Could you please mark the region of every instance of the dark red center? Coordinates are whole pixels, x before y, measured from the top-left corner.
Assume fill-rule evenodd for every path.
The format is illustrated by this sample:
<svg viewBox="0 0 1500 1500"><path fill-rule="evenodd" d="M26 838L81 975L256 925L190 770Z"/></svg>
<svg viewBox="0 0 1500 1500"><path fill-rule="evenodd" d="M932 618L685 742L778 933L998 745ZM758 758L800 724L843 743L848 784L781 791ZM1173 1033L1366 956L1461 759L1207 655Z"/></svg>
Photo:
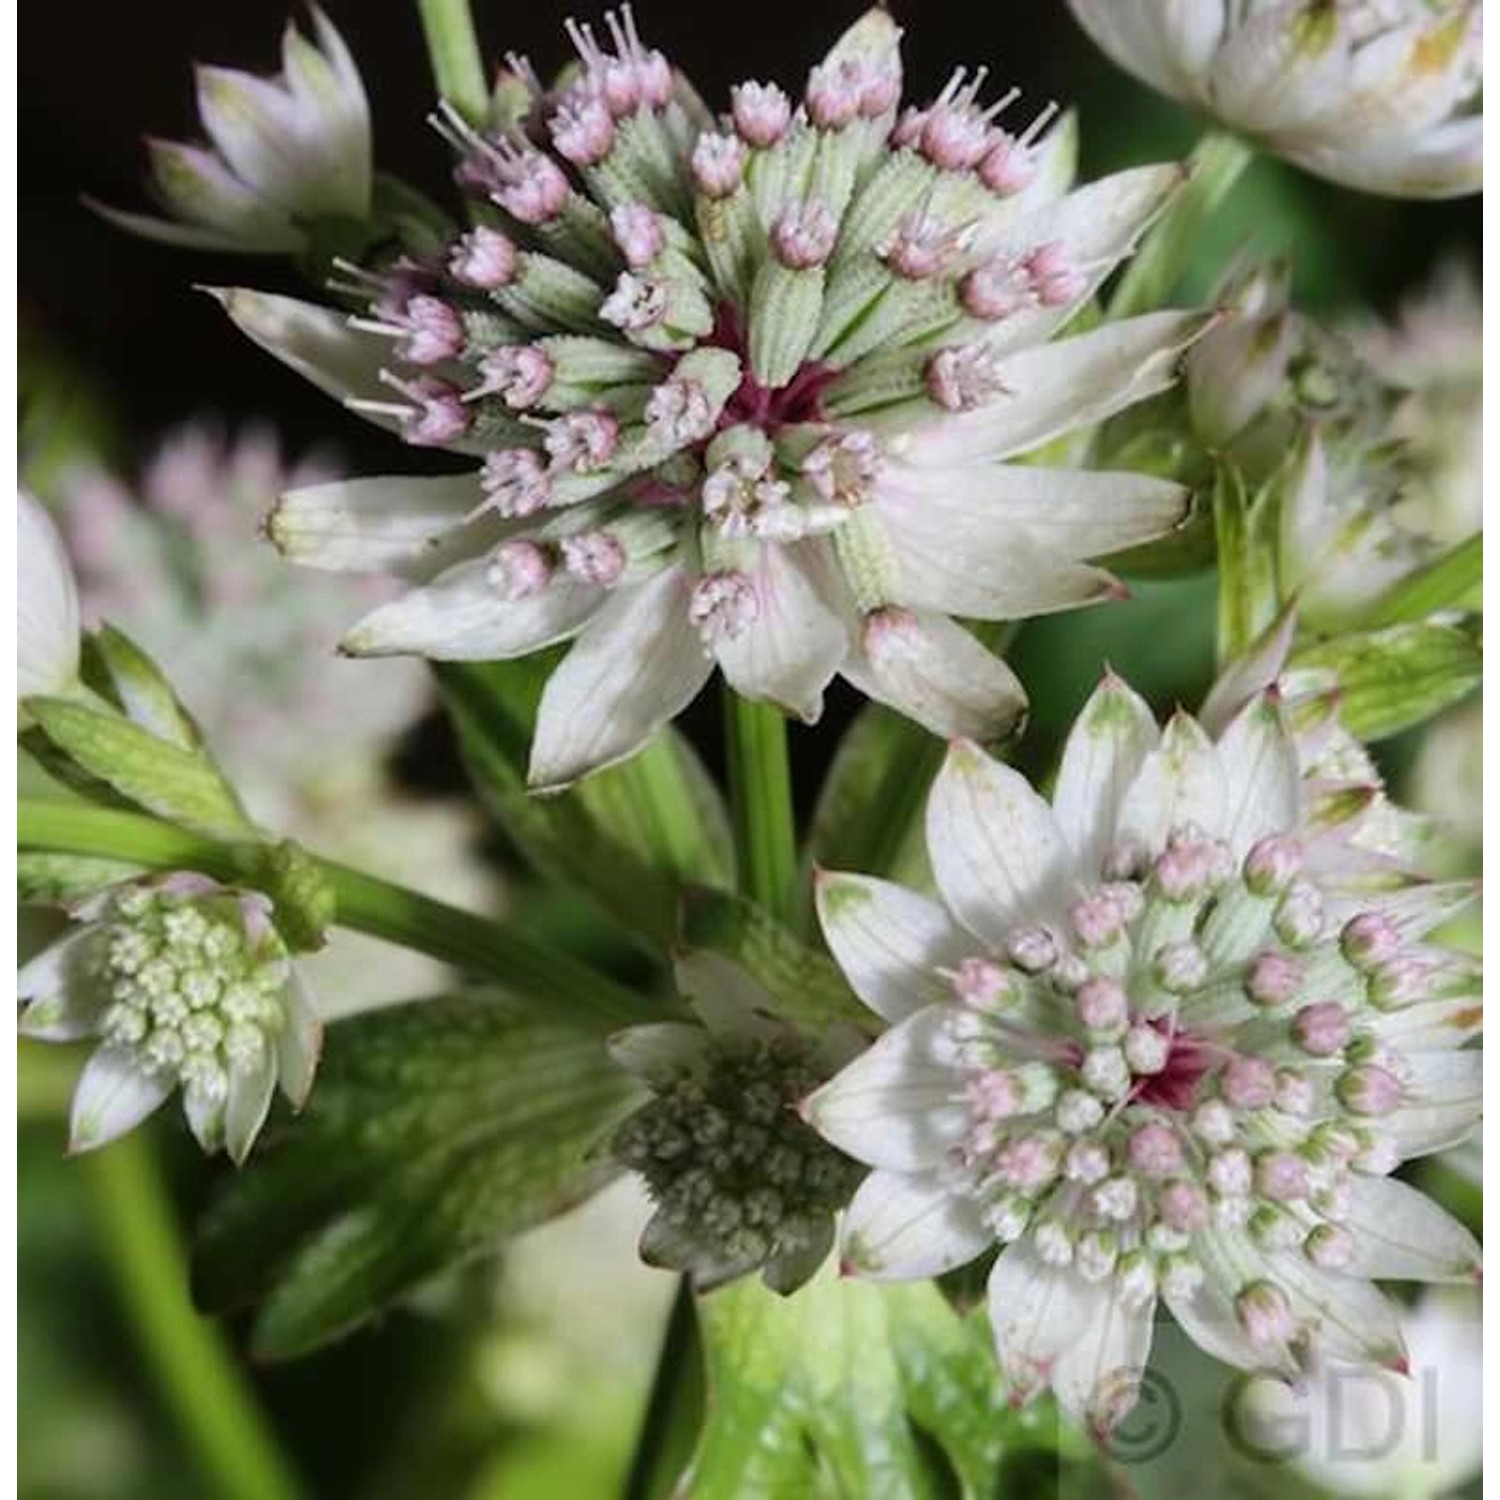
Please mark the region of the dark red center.
<svg viewBox="0 0 1500 1500"><path fill-rule="evenodd" d="M742 424L754 425L773 435L782 426L823 421L822 397L838 372L830 366L813 361L805 362L787 384L773 389L758 382L751 371L743 318L738 309L721 303L713 330L704 343L710 346L726 349L740 357L744 372L740 385L725 405L719 420L720 430Z"/></svg>
<svg viewBox="0 0 1500 1500"><path fill-rule="evenodd" d="M1170 1036L1170 1046L1166 1063L1160 1072L1140 1078L1132 1091L1131 1100L1177 1111L1185 1111L1192 1106L1201 1078L1224 1060L1223 1048L1206 1039L1183 1032L1172 1032L1162 1021L1152 1021L1152 1025Z"/></svg>

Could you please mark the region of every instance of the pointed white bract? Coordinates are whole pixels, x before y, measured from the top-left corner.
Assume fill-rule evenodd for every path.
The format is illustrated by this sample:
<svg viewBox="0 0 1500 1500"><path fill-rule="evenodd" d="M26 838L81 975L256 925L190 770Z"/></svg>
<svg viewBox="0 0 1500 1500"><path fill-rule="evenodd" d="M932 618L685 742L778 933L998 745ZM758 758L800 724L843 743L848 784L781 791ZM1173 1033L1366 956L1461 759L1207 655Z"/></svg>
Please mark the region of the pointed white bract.
<svg viewBox="0 0 1500 1500"><path fill-rule="evenodd" d="M1478 1249L1469 1233L1431 1200L1388 1176L1401 1161L1463 1140L1479 1119L1478 966L1425 940L1473 891L1409 878L1326 836L1278 693L1268 689L1227 713L1214 735L1180 712L1163 730L1124 682L1107 678L1069 735L1052 803L971 743L955 743L930 795L927 844L942 906L851 875L823 875L818 909L831 950L862 998L894 1025L803 1105L803 1114L831 1143L874 1168L846 1214L841 1255L845 1272L895 1280L937 1274L1001 1245L988 1290L1002 1373L1018 1401L1050 1388L1071 1415L1107 1431L1134 1402L1160 1302L1209 1353L1245 1369L1292 1377L1326 1359L1397 1368L1403 1356L1398 1316L1372 1279L1477 1279Z"/></svg>
<svg viewBox="0 0 1500 1500"><path fill-rule="evenodd" d="M197 104L207 144L149 139L152 190L168 216L162 219L94 204L104 216L125 229L156 240L194 248L261 253L296 253L308 248L310 231L322 220L363 221L370 217L373 180L370 114L362 82L349 49L324 12L311 5L312 40L289 21L282 39L282 71L271 78L209 65L197 68Z"/></svg>
<svg viewBox="0 0 1500 1500"><path fill-rule="evenodd" d="M25 491L18 493L17 528L17 697L65 693L77 681L80 647L80 621L78 597L72 567L58 531L42 504Z"/></svg>
<svg viewBox="0 0 1500 1500"><path fill-rule="evenodd" d="M736 691L812 723L836 674L941 734L995 740L1015 727L1025 704L1020 683L951 618L1005 620L1117 598L1120 586L1090 560L1171 532L1187 513L1183 487L1138 476L1060 472L1007 462L1165 388L1206 320L1198 314L1159 314L1053 340L1154 219L1183 179L1177 166L1141 167L1069 192L1071 130L1009 101L986 107L977 76L958 73L935 102L900 110L899 32L885 11L871 11L811 73L799 107L771 85L742 85L718 121L638 33L628 9L606 17L608 39L570 24L581 67L560 92L542 93L525 67L510 82L529 97L529 126L477 133L450 114L437 122L460 155L459 178L490 216L427 263L348 274L370 304L348 327L326 309L243 292L222 294L227 311L258 343L406 440L483 457L467 506L442 514L425 483L369 482L288 497L268 529L293 559L311 567L394 571L421 586L354 628L350 653L492 660L576 642L543 700L530 773L534 787L555 788L635 751L719 669Z"/></svg>
<svg viewBox="0 0 1500 1500"><path fill-rule="evenodd" d="M114 888L90 901L79 925L21 969L18 980L20 1034L47 1042L98 1038L99 1045L81 1075L72 1105L70 1149L77 1152L101 1147L136 1126L180 1087L189 1128L205 1151L225 1150L237 1164L245 1159L268 1114L277 1085L296 1108L306 1102L321 1046L321 1027L310 993L271 922L269 901L261 894L225 888L199 875L180 874Z"/></svg>
<svg viewBox="0 0 1500 1500"><path fill-rule="evenodd" d="M1212 115L1316 175L1368 192L1403 198L1450 198L1478 192L1482 185L1481 12L1479 0L1237 0L1068 0L1075 17L1112 60L1154 88Z"/></svg>
<svg viewBox="0 0 1500 1500"><path fill-rule="evenodd" d="M796 1103L833 1072L842 1058L828 1041L815 1042L770 1013L774 1002L741 968L709 954L688 954L678 961L678 982L702 1020L633 1026L610 1040L614 1060L649 1084L653 1098L618 1127L610 1146L619 1163L641 1173L656 1207L639 1246L646 1263L687 1273L700 1291L759 1269L769 1288L788 1295L814 1274L834 1245L834 1213L848 1201L861 1174L860 1166L822 1140L795 1112Z"/></svg>

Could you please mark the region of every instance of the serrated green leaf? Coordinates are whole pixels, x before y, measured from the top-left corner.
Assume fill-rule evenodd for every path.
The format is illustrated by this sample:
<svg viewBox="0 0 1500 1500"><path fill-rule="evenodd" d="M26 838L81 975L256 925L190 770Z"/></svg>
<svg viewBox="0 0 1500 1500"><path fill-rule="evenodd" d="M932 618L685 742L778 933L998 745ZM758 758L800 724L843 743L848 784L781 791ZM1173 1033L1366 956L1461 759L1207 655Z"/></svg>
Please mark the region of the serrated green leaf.
<svg viewBox="0 0 1500 1500"><path fill-rule="evenodd" d="M121 881L141 873L141 867L120 861L29 850L22 850L17 855L17 899L23 903L59 905L82 899Z"/></svg>
<svg viewBox="0 0 1500 1500"><path fill-rule="evenodd" d="M151 658L118 629L107 623L85 638L85 674L89 676L91 665L103 676L113 697L121 704L128 718L162 741L192 753L200 751L204 742L197 726L176 695L170 683Z"/></svg>
<svg viewBox="0 0 1500 1500"><path fill-rule="evenodd" d="M668 951L676 936L678 899L684 885L728 886L732 843L721 797L690 745L669 728L636 756L559 794L539 798L526 789L526 769L537 701L553 662L549 656L522 661L476 665L443 665L437 674L469 770L484 803L528 860L561 884L587 892L611 917L658 952Z"/></svg>
<svg viewBox="0 0 1500 1500"><path fill-rule="evenodd" d="M1220 669L1244 656L1275 620L1278 612L1275 533L1277 496L1274 486L1266 486L1252 498L1238 469L1224 463L1215 476L1213 499L1218 572L1217 652Z"/></svg>
<svg viewBox="0 0 1500 1500"><path fill-rule="evenodd" d="M143 809L200 831L240 835L253 831L231 788L206 757L166 742L119 714L53 696L27 699L27 709L50 745L87 774Z"/></svg>
<svg viewBox="0 0 1500 1500"><path fill-rule="evenodd" d="M688 948L709 950L731 959L753 976L773 998L779 1015L818 1034L836 1022L863 1027L871 1026L871 1013L855 997L835 964L824 954L808 946L755 903L727 893L699 889L686 893L682 907L682 944Z"/></svg>
<svg viewBox="0 0 1500 1500"><path fill-rule="evenodd" d="M194 1296L214 1311L264 1297L254 1330L255 1349L266 1358L290 1358L349 1331L447 1266L497 1248L501 1237L529 1227L589 1196L616 1173L613 1163L589 1153L639 1097L639 1088L608 1060L599 1028L563 1022L510 995L476 990L349 1019L332 1027L318 1081L305 1114L274 1132L270 1150L227 1186L203 1220L193 1266Z"/></svg>
<svg viewBox="0 0 1500 1500"><path fill-rule="evenodd" d="M1482 650L1464 629L1427 622L1344 636L1297 652L1290 663L1293 668L1322 668L1334 674L1340 689L1340 720L1348 731L1364 742L1382 740L1422 723L1476 689L1482 681Z"/></svg>
<svg viewBox="0 0 1500 1500"><path fill-rule="evenodd" d="M1423 620L1445 610L1478 607L1476 595L1483 578L1483 537L1478 533L1445 553L1426 567L1402 580L1378 599L1362 623L1370 629Z"/></svg>
<svg viewBox="0 0 1500 1500"><path fill-rule="evenodd" d="M993 1361L982 1315L960 1318L931 1283L891 1286L841 1279L829 1267L792 1298L780 1299L756 1282L740 1282L699 1300L708 1381L707 1420L696 1451L677 1493L698 1500L726 1500L746 1494L792 1497L813 1494L918 1500L956 1492L972 1500L995 1494L999 1467L1011 1448L1036 1447L1053 1429L1047 1410L1017 1412L1008 1407Z"/></svg>

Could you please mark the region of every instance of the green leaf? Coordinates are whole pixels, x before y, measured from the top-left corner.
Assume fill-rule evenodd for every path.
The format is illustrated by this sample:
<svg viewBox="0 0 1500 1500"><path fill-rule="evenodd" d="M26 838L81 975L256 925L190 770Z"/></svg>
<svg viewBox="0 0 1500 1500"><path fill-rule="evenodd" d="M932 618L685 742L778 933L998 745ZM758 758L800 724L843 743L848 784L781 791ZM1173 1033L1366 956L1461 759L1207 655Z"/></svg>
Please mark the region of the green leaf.
<svg viewBox="0 0 1500 1500"><path fill-rule="evenodd" d="M932 1284L881 1285L838 1278L830 1265L794 1297L781 1299L756 1282L744 1281L699 1299L708 1382L707 1419L697 1450L677 1492L697 1500L735 1500L742 1495L799 1497L813 1494L918 1500L957 1493L975 1499L997 1494L997 1472L1009 1452L1045 1442L1056 1425L1045 1406L1018 1413L1008 1406L994 1365L983 1315L960 1317Z"/></svg>
<svg viewBox="0 0 1500 1500"><path fill-rule="evenodd" d="M294 1357L350 1331L438 1271L498 1247L500 1239L551 1217L594 1193L618 1169L590 1154L639 1096L639 1088L607 1059L601 1028L565 1023L510 995L476 990L349 1019L334 1026L309 1106L242 1175L228 1183L203 1220L192 1270L195 1300L213 1312L264 1297L254 1328L253 1347L265 1358Z"/></svg>
<svg viewBox="0 0 1500 1500"><path fill-rule="evenodd" d="M1252 498L1247 493L1244 478L1236 467L1224 463L1216 472L1213 497L1218 568L1218 605L1217 650L1220 669L1242 658L1275 620L1278 610L1275 529L1277 517L1277 491L1269 484Z"/></svg>
<svg viewBox="0 0 1500 1500"><path fill-rule="evenodd" d="M113 698L122 706L128 718L156 737L187 752L201 751L203 739L194 720L178 699L169 681L150 657L114 626L106 623L85 638L84 676L102 676Z"/></svg>
<svg viewBox="0 0 1500 1500"><path fill-rule="evenodd" d="M1340 717L1344 727L1362 741L1380 741L1428 720L1478 687L1482 680L1482 650L1466 631L1447 625L1427 623L1396 626L1381 630L1344 636L1297 652L1292 659L1292 668L1326 669L1336 677L1340 691Z"/></svg>
<svg viewBox="0 0 1500 1500"><path fill-rule="evenodd" d="M721 797L693 750L675 730L667 729L636 756L559 794L539 798L526 788L526 769L537 701L553 662L549 656L524 661L439 667L436 673L469 770L484 803L527 859L560 884L583 890L626 929L660 953L669 950L676 936L679 895L684 885L729 886L731 838Z"/></svg>
<svg viewBox="0 0 1500 1500"><path fill-rule="evenodd" d="M1424 568L1400 581L1376 601L1363 623L1369 629L1424 620L1444 610L1478 608L1477 593L1483 577L1483 538L1477 534L1448 551Z"/></svg>
<svg viewBox="0 0 1500 1500"><path fill-rule="evenodd" d="M23 849L17 855L17 899L23 903L59 905L82 899L119 882L140 874L143 867L120 861Z"/></svg>
<svg viewBox="0 0 1500 1500"><path fill-rule="evenodd" d="M713 951L733 960L755 978L777 1002L777 1014L817 1034L837 1022L866 1027L872 1023L869 1009L858 1002L832 959L807 945L768 914L763 907L743 898L718 891L696 890L686 894L682 908L682 944L688 948Z"/></svg>
<svg viewBox="0 0 1500 1500"><path fill-rule="evenodd" d="M27 710L53 748L86 773L136 805L158 815L201 831L243 835L253 831L232 789L205 755L165 741L119 714L58 697L28 698Z"/></svg>

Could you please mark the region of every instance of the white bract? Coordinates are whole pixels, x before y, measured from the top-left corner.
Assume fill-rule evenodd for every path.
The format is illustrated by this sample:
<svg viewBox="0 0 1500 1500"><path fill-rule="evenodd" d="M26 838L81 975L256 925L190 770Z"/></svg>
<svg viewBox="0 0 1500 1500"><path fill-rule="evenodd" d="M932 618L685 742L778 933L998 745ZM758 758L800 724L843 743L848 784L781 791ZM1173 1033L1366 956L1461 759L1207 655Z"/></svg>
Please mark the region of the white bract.
<svg viewBox="0 0 1500 1500"><path fill-rule="evenodd" d="M148 139L153 191L170 218L159 218L93 205L115 224L153 239L194 248L265 253L299 252L309 247L309 230L324 220L364 221L370 216L373 179L369 107L357 68L343 40L319 7L309 7L314 39L309 40L289 21L282 40L282 73L271 78L220 67L200 66L196 73L198 111L209 144Z"/></svg>
<svg viewBox="0 0 1500 1500"><path fill-rule="evenodd" d="M17 698L65 693L77 682L80 648L80 623L78 597L70 562L58 531L45 509L31 494L19 492L17 516Z"/></svg>
<svg viewBox="0 0 1500 1500"><path fill-rule="evenodd" d="M270 901L258 893L228 889L202 876L181 874L111 889L80 907L76 927L19 970L20 1034L42 1041L67 1042L93 1037L100 1041L80 1077L72 1104L70 1149L76 1152L103 1146L142 1122L180 1086L189 1127L206 1152L226 1149L236 1164L244 1160L265 1120L277 1085L296 1108L311 1090L322 1034L310 993L270 920Z"/></svg>
<svg viewBox="0 0 1500 1500"><path fill-rule="evenodd" d="M1482 184L1481 45L1479 0L1068 0L1074 15L1112 60L1155 89L1212 115L1316 175L1368 192L1408 198L1447 198L1478 192Z"/></svg>
<svg viewBox="0 0 1500 1500"><path fill-rule="evenodd" d="M836 1039L816 1041L771 1014L772 1000L740 967L709 953L688 953L677 960L678 987L689 996L702 1023L670 1022L631 1027L611 1040L616 1061L649 1083L654 1097L620 1126L610 1144L617 1161L641 1174L656 1209L641 1235L640 1255L647 1264L686 1272L703 1291L758 1268L767 1286L786 1295L815 1274L834 1243L834 1213L847 1202L861 1174L860 1166L822 1140L795 1112L795 1103L846 1060L850 1048Z"/></svg>
<svg viewBox="0 0 1500 1500"><path fill-rule="evenodd" d="M1066 744L1051 806L1017 773L965 742L954 745L929 799L926 840L942 904L873 878L831 873L820 880L819 909L829 945L858 993L892 1028L802 1107L826 1138L874 1168L847 1212L841 1250L846 1271L890 1280L935 1276L1002 1245L988 1287L1002 1373L1017 1400L1051 1387L1068 1412L1106 1430L1132 1406L1159 1300L1203 1349L1230 1364L1291 1379L1321 1358L1399 1368L1404 1358L1398 1315L1371 1279L1471 1280L1479 1251L1465 1229L1419 1192L1388 1176L1402 1160L1440 1150L1469 1135L1480 1114L1479 977L1474 961L1422 941L1473 890L1420 883L1378 868L1309 818L1297 750L1274 692L1255 697L1215 739L1181 712L1161 731L1147 707L1124 683L1107 678L1083 711Z"/></svg>
<svg viewBox="0 0 1500 1500"><path fill-rule="evenodd" d="M812 722L836 673L937 732L993 740L1015 725L1025 700L1015 676L952 619L1012 619L1118 597L1119 582L1090 560L1172 531L1189 504L1182 487L1147 475L1058 471L1008 461L1167 387L1205 317L1163 312L1052 340L1134 244L1182 179L1176 166L1138 168L1068 192L1070 135L1047 107L1010 129L998 122L1014 95L983 106L980 75L957 74L935 102L899 111L898 31L884 11L864 17L811 74L799 104L771 84L742 84L719 119L636 33L629 11L608 18L610 45L573 26L580 66L562 92L544 93L522 64L511 84L530 100L529 130L478 135L449 116L439 122L461 155L459 176L494 221L460 236L435 263L347 274L372 304L352 325L328 309L251 292L221 293L229 313L256 342L407 440L484 457L478 472L440 479L374 478L288 494L270 520L270 535L291 559L317 568L393 572L418 586L358 624L344 644L352 654L500 660L575 641L542 697L529 777L536 788L557 787L634 752L720 668L734 689Z"/></svg>

